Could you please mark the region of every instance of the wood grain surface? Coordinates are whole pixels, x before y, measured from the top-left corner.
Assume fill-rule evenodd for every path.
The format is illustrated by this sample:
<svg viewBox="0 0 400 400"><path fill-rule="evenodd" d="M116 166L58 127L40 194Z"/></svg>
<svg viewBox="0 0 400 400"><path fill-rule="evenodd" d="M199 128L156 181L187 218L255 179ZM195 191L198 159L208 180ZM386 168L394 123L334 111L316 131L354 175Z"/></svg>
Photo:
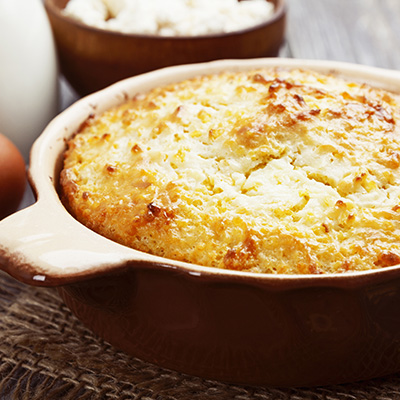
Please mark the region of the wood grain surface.
<svg viewBox="0 0 400 400"><path fill-rule="evenodd" d="M400 69L400 0L287 0L288 8L287 41L280 55L298 58L324 59L351 62L392 69Z"/></svg>

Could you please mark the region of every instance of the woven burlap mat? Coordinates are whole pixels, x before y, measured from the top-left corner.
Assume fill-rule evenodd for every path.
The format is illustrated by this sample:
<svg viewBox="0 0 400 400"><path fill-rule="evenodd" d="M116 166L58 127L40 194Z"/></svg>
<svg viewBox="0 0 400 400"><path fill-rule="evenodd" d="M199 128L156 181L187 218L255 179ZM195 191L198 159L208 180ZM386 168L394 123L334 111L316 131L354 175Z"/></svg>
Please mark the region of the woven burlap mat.
<svg viewBox="0 0 400 400"><path fill-rule="evenodd" d="M93 334L76 319L62 302L54 289L30 287L17 282L4 273L0 273L0 311L1 315L0 334L0 399L25 399L29 400L60 399L114 399L123 400L130 399L153 400L191 400L208 399L212 400L283 399L288 400L317 399L333 400L366 399L386 400L400 399L400 374L367 382L330 387L285 389L244 387L205 380L162 369L136 359L116 350Z"/></svg>

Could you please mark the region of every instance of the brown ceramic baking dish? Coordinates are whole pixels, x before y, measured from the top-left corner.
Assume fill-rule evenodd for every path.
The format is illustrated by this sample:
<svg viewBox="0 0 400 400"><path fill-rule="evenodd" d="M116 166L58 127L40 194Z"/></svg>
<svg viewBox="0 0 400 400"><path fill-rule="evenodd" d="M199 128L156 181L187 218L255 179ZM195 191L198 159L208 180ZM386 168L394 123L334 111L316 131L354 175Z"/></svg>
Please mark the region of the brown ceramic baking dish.
<svg viewBox="0 0 400 400"><path fill-rule="evenodd" d="M400 93L400 73L363 66L330 62L277 59L231 60L166 68L124 80L78 101L52 121L34 145L31 155L30 180L37 197L35 204L12 215L0 222L0 266L17 279L31 285L56 286L65 302L83 323L118 349L163 367L202 377L243 384L287 386L331 384L366 379L400 371L400 265L372 271L331 275L284 276L221 270L177 262L136 251L113 242L84 227L67 212L58 196L57 185L65 142L90 114L104 110L138 93L159 85L201 74L229 69L234 70L265 66L298 66L325 72L333 71L350 79L360 80Z"/></svg>

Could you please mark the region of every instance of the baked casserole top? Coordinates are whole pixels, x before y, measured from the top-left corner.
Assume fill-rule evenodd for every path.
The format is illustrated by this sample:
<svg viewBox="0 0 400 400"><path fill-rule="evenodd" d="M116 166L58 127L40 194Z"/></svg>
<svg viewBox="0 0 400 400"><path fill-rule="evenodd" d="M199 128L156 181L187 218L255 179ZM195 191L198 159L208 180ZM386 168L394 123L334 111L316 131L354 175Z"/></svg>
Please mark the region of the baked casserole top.
<svg viewBox="0 0 400 400"><path fill-rule="evenodd" d="M119 106L89 118L69 141L60 178L63 202L79 221L100 234L135 249L168 258L212 267L264 273L309 274L334 273L381 268L400 264L400 96L365 84L307 70L270 68L201 76L141 93Z"/></svg>

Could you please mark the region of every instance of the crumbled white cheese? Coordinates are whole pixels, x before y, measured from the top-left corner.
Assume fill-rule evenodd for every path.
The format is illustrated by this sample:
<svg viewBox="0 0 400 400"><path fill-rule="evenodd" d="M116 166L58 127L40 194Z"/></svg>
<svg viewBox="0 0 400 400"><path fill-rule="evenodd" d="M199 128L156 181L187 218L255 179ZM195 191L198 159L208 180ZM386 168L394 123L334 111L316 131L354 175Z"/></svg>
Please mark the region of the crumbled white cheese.
<svg viewBox="0 0 400 400"><path fill-rule="evenodd" d="M91 26L102 27L104 21L108 18L109 12L107 7L103 0L70 0L65 10L65 14L75 18L84 23Z"/></svg>
<svg viewBox="0 0 400 400"><path fill-rule="evenodd" d="M225 33L248 28L266 21L273 13L274 7L271 2L264 0L249 0L243 1L231 0L103 0L70 0L64 10L65 14L84 23L95 27L128 33L147 34L165 36L195 36L219 33Z"/></svg>

